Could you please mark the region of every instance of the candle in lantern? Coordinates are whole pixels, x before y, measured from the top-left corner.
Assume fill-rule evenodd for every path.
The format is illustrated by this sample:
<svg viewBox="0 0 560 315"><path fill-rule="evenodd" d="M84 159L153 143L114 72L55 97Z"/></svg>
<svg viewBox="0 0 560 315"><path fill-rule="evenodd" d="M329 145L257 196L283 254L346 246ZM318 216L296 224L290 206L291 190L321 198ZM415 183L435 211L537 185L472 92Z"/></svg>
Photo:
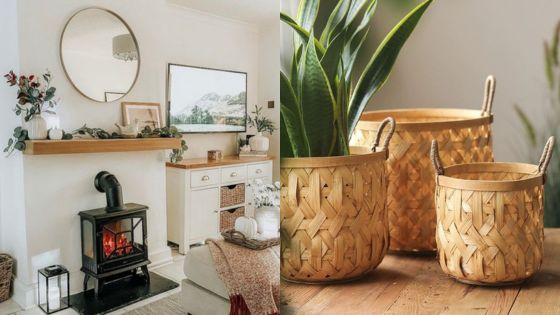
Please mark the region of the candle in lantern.
<svg viewBox="0 0 560 315"><path fill-rule="evenodd" d="M55 285L56 286L49 286L48 293L48 301L49 309L51 310L55 310L60 308L60 289L59 287Z"/></svg>

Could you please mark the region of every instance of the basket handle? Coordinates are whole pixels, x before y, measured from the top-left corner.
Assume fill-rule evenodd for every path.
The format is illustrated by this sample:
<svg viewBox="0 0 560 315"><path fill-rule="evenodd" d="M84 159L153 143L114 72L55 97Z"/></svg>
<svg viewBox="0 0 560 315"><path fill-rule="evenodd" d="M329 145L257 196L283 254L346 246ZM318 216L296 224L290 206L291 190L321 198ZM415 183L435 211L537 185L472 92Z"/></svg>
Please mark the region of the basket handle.
<svg viewBox="0 0 560 315"><path fill-rule="evenodd" d="M554 136L551 136L546 143L544 147L543 152L538 165L538 173L543 175L544 176L551 159L553 153L553 149L555 140Z"/></svg>
<svg viewBox="0 0 560 315"><path fill-rule="evenodd" d="M432 142L430 155L432 163L436 172L436 175L444 175L444 170L439 154L439 150L437 141L433 138Z"/></svg>
<svg viewBox="0 0 560 315"><path fill-rule="evenodd" d="M482 110L482 115L487 114L491 114L493 101L494 97L496 84L496 80L494 76L493 75L489 75L486 80L485 85L484 97L483 101Z"/></svg>
<svg viewBox="0 0 560 315"><path fill-rule="evenodd" d="M375 141L372 148L372 152L376 152L376 148L378 147L381 140L381 137L385 128L389 123L390 127L390 128L383 142L383 146L382 147L383 151L387 150L389 145L389 143L395 131L396 123L395 124L395 119L392 117L388 117L383 120L379 126L375 140Z"/></svg>

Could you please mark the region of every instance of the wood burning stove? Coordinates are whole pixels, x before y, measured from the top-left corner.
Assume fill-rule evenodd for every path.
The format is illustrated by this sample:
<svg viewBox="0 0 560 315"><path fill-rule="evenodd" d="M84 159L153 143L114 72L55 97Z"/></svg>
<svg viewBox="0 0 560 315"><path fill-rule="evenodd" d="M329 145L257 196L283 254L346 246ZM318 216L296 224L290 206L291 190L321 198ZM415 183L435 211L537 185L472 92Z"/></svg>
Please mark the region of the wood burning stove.
<svg viewBox="0 0 560 315"><path fill-rule="evenodd" d="M115 176L107 172L100 172L95 179L95 186L99 192L106 192L107 202L107 207L79 212L81 223L82 257L82 271L86 274L83 282L85 292L90 278L94 278L94 288L96 296L101 295L105 284L131 276L140 276L137 272L141 268L143 278L149 283L149 274L146 266L150 263L148 259L147 232L147 220L146 213L148 206L132 203L123 204L121 187Z"/></svg>

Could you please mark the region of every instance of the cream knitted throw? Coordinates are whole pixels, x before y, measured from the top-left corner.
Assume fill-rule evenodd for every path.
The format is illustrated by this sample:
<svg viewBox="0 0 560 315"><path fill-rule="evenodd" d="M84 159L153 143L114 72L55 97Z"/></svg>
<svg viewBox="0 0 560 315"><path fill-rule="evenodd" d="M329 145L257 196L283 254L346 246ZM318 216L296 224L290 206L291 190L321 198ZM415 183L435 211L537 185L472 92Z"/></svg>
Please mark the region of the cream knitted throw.
<svg viewBox="0 0 560 315"><path fill-rule="evenodd" d="M228 243L223 240L209 239L206 242L214 261L218 275L223 282L229 295L231 304L230 315L243 315L247 314L258 315L279 315L279 300L280 278L279 274L280 254L279 245L262 250L252 250L234 244Z"/></svg>

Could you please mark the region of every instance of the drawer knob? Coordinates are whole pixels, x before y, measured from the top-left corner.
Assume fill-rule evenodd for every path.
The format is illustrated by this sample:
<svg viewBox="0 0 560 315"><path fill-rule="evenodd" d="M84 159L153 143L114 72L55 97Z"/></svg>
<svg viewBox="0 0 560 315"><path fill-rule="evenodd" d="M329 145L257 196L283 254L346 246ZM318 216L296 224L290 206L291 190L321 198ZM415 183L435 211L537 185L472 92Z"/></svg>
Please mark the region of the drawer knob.
<svg viewBox="0 0 560 315"><path fill-rule="evenodd" d="M239 175L235 172L232 172L230 175L230 177L234 178L232 177L236 177Z"/></svg>
<svg viewBox="0 0 560 315"><path fill-rule="evenodd" d="M262 170L261 169L257 169L255 172L257 173L255 174L261 174L262 172Z"/></svg>
<svg viewBox="0 0 560 315"><path fill-rule="evenodd" d="M203 176L201 180L204 181L208 181L210 179L208 175L204 175L206 176Z"/></svg>

